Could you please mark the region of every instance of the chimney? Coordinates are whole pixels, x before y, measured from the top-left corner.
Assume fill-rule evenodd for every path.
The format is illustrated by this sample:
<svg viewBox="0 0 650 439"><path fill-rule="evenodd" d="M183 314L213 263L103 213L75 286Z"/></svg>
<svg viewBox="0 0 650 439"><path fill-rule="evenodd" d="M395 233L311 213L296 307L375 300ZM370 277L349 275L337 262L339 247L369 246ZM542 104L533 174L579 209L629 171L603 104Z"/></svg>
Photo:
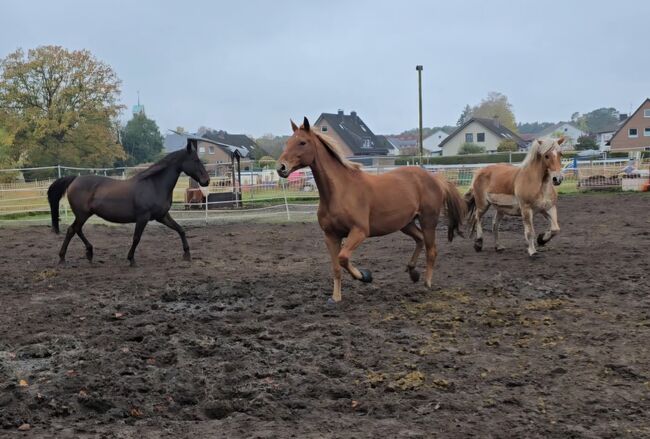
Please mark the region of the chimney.
<svg viewBox="0 0 650 439"><path fill-rule="evenodd" d="M343 121L344 111L343 109L339 109L337 115L338 113L338 118L341 123Z"/></svg>
<svg viewBox="0 0 650 439"><path fill-rule="evenodd" d="M620 113L619 116L619 122L624 122L626 119L627 121L628 115L624 113Z"/></svg>
<svg viewBox="0 0 650 439"><path fill-rule="evenodd" d="M497 115L494 115L493 117L493 121L496 126L499 127L500 125L500 123Z"/></svg>
<svg viewBox="0 0 650 439"><path fill-rule="evenodd" d="M354 119L356 120L357 115L356 111L351 111L350 114L353 118Z"/></svg>

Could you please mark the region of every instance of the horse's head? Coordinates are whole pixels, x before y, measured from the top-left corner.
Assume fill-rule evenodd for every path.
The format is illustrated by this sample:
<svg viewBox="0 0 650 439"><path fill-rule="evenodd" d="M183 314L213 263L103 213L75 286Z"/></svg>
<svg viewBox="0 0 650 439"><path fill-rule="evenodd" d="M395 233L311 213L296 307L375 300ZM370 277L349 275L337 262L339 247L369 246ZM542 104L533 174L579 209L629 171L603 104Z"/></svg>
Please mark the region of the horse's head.
<svg viewBox="0 0 650 439"><path fill-rule="evenodd" d="M564 136L557 139L545 138L547 139L537 139L535 140L538 158L548 173L554 185L560 185L563 180L561 157L562 159L561 145L565 140Z"/></svg>
<svg viewBox="0 0 650 439"><path fill-rule="evenodd" d="M198 155L197 148L197 141L193 139L188 139L187 143L186 152L183 156L181 163L181 170L187 175L194 179L202 186L207 186L210 180L209 176L205 168Z"/></svg>
<svg viewBox="0 0 650 439"><path fill-rule="evenodd" d="M291 123L293 134L288 140L285 148L278 161L276 170L281 177L286 178L294 171L301 168L309 166L314 162L316 154L316 145L317 137L311 132L308 119L305 116L302 127L298 127L292 120Z"/></svg>

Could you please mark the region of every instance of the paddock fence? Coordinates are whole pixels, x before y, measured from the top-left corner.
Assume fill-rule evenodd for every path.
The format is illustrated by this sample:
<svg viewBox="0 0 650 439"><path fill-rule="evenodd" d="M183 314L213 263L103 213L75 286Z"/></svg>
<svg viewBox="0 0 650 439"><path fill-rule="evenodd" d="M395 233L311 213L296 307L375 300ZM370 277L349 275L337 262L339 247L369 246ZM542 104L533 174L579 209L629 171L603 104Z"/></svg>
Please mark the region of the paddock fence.
<svg viewBox="0 0 650 439"><path fill-rule="evenodd" d="M179 222L199 224L236 221L314 221L318 203L318 190L309 169L295 172L287 179L280 179L273 168L241 171L241 181L231 175L212 176L208 188L200 188L191 182L187 176L181 175L173 192L172 216ZM49 205L47 199L47 189L56 178L68 175L103 175L119 179L129 178L144 168L140 167L106 168L87 168L60 166L17 169L0 169L0 182L8 175L23 177L22 181L0 183L0 226L16 224L50 224ZM564 171L565 182L560 187L561 192L575 192L598 189L642 188L649 183L650 160L638 160L631 169L627 159L576 162L566 161ZM433 173L442 174L463 192L469 187L475 171L488 164L462 165L427 165L423 167ZM61 201L61 220L64 224L72 222L73 216L65 196ZM380 174L399 166L363 167L364 172ZM103 222L94 216L91 222Z"/></svg>

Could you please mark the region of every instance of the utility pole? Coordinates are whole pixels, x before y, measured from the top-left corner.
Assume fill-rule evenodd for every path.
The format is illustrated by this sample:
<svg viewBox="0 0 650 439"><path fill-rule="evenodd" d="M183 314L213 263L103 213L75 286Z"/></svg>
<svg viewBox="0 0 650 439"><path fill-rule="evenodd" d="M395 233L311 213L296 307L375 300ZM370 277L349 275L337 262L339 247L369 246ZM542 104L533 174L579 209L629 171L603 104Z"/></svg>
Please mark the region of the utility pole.
<svg viewBox="0 0 650 439"><path fill-rule="evenodd" d="M421 81L423 66L417 64L416 69L418 72L418 80L419 102L419 147L420 161L420 165L423 165L423 129L422 106L422 79Z"/></svg>

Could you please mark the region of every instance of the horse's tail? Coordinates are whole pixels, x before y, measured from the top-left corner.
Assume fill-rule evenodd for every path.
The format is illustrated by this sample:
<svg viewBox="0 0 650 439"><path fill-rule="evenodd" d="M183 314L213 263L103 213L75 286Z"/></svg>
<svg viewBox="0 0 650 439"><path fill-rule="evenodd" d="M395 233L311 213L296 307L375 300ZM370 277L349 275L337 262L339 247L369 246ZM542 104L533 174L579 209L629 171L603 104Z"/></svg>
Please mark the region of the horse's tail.
<svg viewBox="0 0 650 439"><path fill-rule="evenodd" d="M475 231L476 227L476 218L475 214L476 210L476 201L474 192L472 186L464 195L464 200L466 204L467 214L467 220L469 232L470 237Z"/></svg>
<svg viewBox="0 0 650 439"><path fill-rule="evenodd" d="M54 232L58 234L60 232L59 227L59 203L66 191L68 187L77 176L67 176L56 179L49 187L47 193L49 203L51 212L52 228Z"/></svg>
<svg viewBox="0 0 650 439"><path fill-rule="evenodd" d="M463 235L461 228L466 213L466 204L457 189L452 183L445 179L446 180L441 180L444 192L444 199L448 222L448 239L451 243L455 234L462 237Z"/></svg>

